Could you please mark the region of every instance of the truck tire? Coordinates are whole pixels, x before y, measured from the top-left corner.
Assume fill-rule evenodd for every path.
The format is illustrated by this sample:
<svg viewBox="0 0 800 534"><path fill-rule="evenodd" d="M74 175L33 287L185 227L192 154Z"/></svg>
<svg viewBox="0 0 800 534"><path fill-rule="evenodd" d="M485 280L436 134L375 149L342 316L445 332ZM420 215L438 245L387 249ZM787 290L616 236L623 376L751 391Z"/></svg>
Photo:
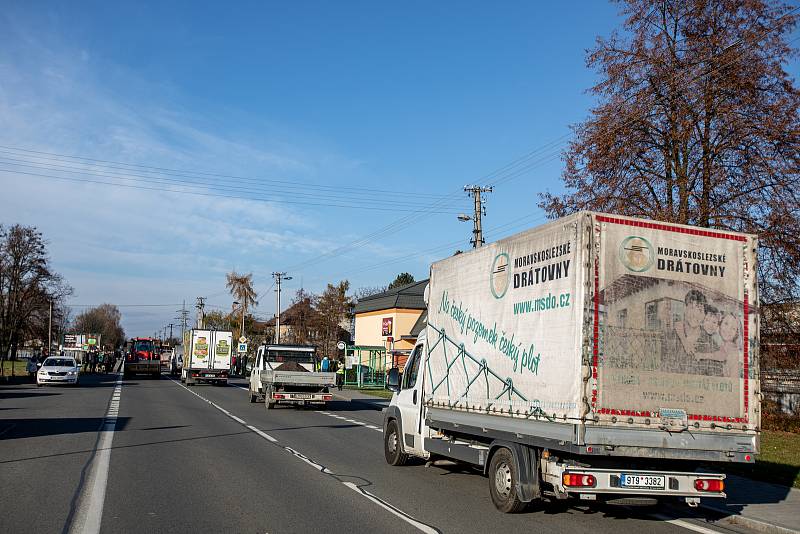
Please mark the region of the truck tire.
<svg viewBox="0 0 800 534"><path fill-rule="evenodd" d="M265 402L266 410L270 410L274 408L276 404L276 401L271 401L268 399L266 399Z"/></svg>
<svg viewBox="0 0 800 534"><path fill-rule="evenodd" d="M496 508L503 513L518 513L525 509L527 503L521 501L517 494L517 485L518 477L517 468L512 454L510 450L506 448L501 448L493 455L488 472L491 498Z"/></svg>
<svg viewBox="0 0 800 534"><path fill-rule="evenodd" d="M391 420L387 425L384 442L385 456L387 463L393 466L401 466L406 464L408 460L408 455L402 451L402 444L397 423L395 420Z"/></svg>
<svg viewBox="0 0 800 534"><path fill-rule="evenodd" d="M255 394L248 388L248 392L249 402L251 403L255 403L257 400L257 395Z"/></svg>

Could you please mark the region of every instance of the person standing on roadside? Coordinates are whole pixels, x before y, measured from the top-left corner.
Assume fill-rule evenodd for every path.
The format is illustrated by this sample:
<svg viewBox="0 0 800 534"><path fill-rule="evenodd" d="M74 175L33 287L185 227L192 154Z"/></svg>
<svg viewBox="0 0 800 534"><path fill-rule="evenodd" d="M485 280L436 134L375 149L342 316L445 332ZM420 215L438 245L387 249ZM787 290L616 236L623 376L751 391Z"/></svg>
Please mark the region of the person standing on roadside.
<svg viewBox="0 0 800 534"><path fill-rule="evenodd" d="M342 390L344 379L344 363L338 360L336 368L336 382L337 388L340 392Z"/></svg>

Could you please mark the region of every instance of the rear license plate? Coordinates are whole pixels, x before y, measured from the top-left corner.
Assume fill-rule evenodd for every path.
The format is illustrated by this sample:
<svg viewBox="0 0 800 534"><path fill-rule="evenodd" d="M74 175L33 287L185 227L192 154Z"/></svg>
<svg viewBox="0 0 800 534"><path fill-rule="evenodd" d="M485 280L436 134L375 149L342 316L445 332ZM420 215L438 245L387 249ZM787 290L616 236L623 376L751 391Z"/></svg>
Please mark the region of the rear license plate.
<svg viewBox="0 0 800 534"><path fill-rule="evenodd" d="M620 478L620 485L627 488L648 489L657 489L661 490L665 489L665 476L661 475L622 474Z"/></svg>
<svg viewBox="0 0 800 534"><path fill-rule="evenodd" d="M293 397L297 399L311 399L312 397L312 395L308 394L294 394Z"/></svg>
<svg viewBox="0 0 800 534"><path fill-rule="evenodd" d="M212 378L216 376L213 374L204 374L204 377L212 377Z"/></svg>

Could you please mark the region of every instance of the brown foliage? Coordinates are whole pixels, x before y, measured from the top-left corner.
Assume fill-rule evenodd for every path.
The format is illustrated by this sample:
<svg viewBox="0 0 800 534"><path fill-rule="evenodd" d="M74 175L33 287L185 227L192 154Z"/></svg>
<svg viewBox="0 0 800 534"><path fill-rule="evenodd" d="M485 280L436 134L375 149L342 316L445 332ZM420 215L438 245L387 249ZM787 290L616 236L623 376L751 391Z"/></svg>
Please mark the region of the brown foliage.
<svg viewBox="0 0 800 534"><path fill-rule="evenodd" d="M762 304L797 301L800 268L800 95L782 66L796 53L785 39L797 23L797 8L766 0L626 0L622 2L625 37L598 38L596 47L587 54L587 65L598 71L601 81L590 90L599 100L586 121L574 126L575 137L564 154L566 166L562 177L567 190L563 195L543 194L540 205L552 218L585 209L590 209L672 222L759 234L759 264Z"/></svg>

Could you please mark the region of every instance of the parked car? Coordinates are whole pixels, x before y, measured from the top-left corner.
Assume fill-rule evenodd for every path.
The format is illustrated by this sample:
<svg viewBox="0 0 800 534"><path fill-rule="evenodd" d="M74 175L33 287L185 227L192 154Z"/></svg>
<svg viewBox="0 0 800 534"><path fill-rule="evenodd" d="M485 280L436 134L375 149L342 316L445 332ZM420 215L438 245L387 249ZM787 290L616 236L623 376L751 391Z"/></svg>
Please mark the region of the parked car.
<svg viewBox="0 0 800 534"><path fill-rule="evenodd" d="M77 362L73 358L65 357L48 357L42 364L36 375L37 386L41 386L48 383L60 383L78 385L79 379L79 370Z"/></svg>

